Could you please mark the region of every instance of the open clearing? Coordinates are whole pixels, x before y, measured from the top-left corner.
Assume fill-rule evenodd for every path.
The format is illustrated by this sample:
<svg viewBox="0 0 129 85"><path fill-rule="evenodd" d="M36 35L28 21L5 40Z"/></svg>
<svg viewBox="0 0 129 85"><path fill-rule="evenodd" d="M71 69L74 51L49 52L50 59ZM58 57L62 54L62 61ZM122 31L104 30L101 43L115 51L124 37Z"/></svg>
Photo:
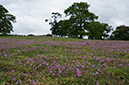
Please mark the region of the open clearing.
<svg viewBox="0 0 129 85"><path fill-rule="evenodd" d="M99 40L85 40L79 39L65 38L43 37L17 37L13 36L15 37L0 37L0 84L5 85L15 84L22 85L47 85L54 85L66 85L99 85L121 85L129 85L129 41L121 41Z"/></svg>

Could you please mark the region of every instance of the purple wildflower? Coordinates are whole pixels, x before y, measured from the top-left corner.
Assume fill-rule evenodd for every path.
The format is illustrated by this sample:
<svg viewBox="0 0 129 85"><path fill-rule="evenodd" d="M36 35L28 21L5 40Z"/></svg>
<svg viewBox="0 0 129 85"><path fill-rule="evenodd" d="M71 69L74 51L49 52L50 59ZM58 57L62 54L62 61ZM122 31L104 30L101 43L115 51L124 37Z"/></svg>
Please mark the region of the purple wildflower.
<svg viewBox="0 0 129 85"><path fill-rule="evenodd" d="M96 85L99 85L99 82L97 82Z"/></svg>
<svg viewBox="0 0 129 85"><path fill-rule="evenodd" d="M55 75L55 73L51 74L54 75Z"/></svg>
<svg viewBox="0 0 129 85"><path fill-rule="evenodd" d="M59 73L62 73L61 69L60 71L59 69Z"/></svg>
<svg viewBox="0 0 129 85"><path fill-rule="evenodd" d="M18 84L18 80L17 82L14 84Z"/></svg>
<svg viewBox="0 0 129 85"><path fill-rule="evenodd" d="M88 70L85 71L88 72Z"/></svg>
<svg viewBox="0 0 129 85"><path fill-rule="evenodd" d="M75 62L75 60L71 60L74 62Z"/></svg>
<svg viewBox="0 0 129 85"><path fill-rule="evenodd" d="M82 66L83 69L85 66Z"/></svg>
<svg viewBox="0 0 129 85"><path fill-rule="evenodd" d="M54 72L52 71L51 69L50 73Z"/></svg>
<svg viewBox="0 0 129 85"><path fill-rule="evenodd" d="M29 65L32 66L32 64Z"/></svg>
<svg viewBox="0 0 129 85"><path fill-rule="evenodd" d="M16 79L17 78L13 78L14 82Z"/></svg>
<svg viewBox="0 0 129 85"><path fill-rule="evenodd" d="M38 65L41 66L43 64Z"/></svg>
<svg viewBox="0 0 129 85"><path fill-rule="evenodd" d="M4 55L7 56L7 54Z"/></svg>
<svg viewBox="0 0 129 85"><path fill-rule="evenodd" d="M98 72L95 73L98 74Z"/></svg>
<svg viewBox="0 0 129 85"><path fill-rule="evenodd" d="M96 75L94 73L91 74Z"/></svg>
<svg viewBox="0 0 129 85"><path fill-rule="evenodd" d="M89 68L89 66L86 66L86 68Z"/></svg>
<svg viewBox="0 0 129 85"><path fill-rule="evenodd" d="M106 68L103 68L103 70L106 70Z"/></svg>
<svg viewBox="0 0 129 85"><path fill-rule="evenodd" d="M69 67L69 71L71 68L72 67Z"/></svg>
<svg viewBox="0 0 129 85"><path fill-rule="evenodd" d="M36 82L34 81L32 81L32 84L36 84Z"/></svg>
<svg viewBox="0 0 129 85"><path fill-rule="evenodd" d="M77 72L77 74L79 77L83 75L81 74L82 72L78 69L80 68L76 68Z"/></svg>
<svg viewBox="0 0 129 85"><path fill-rule="evenodd" d="M92 67L96 66L94 65L96 64L92 65Z"/></svg>
<svg viewBox="0 0 129 85"><path fill-rule="evenodd" d="M27 76L27 74L23 75L26 76Z"/></svg>
<svg viewBox="0 0 129 85"><path fill-rule="evenodd" d="M23 65L26 66L26 64Z"/></svg>
<svg viewBox="0 0 129 85"><path fill-rule="evenodd" d="M29 63L29 61L26 62Z"/></svg>
<svg viewBox="0 0 129 85"><path fill-rule="evenodd" d="M123 64L120 64L120 66L123 66Z"/></svg>
<svg viewBox="0 0 129 85"><path fill-rule="evenodd" d="M56 75L61 75L59 73Z"/></svg>
<svg viewBox="0 0 129 85"><path fill-rule="evenodd" d="M113 64L116 64L114 61Z"/></svg>
<svg viewBox="0 0 129 85"><path fill-rule="evenodd" d="M10 70L13 72L14 72L14 70Z"/></svg>
<svg viewBox="0 0 129 85"><path fill-rule="evenodd" d="M19 83L22 83L20 80Z"/></svg>
<svg viewBox="0 0 129 85"><path fill-rule="evenodd" d="M79 65L76 66L79 67Z"/></svg>
<svg viewBox="0 0 129 85"><path fill-rule="evenodd" d="M47 67L49 64L50 63L46 63Z"/></svg>
<svg viewBox="0 0 129 85"><path fill-rule="evenodd" d="M17 51L20 52L20 50Z"/></svg>

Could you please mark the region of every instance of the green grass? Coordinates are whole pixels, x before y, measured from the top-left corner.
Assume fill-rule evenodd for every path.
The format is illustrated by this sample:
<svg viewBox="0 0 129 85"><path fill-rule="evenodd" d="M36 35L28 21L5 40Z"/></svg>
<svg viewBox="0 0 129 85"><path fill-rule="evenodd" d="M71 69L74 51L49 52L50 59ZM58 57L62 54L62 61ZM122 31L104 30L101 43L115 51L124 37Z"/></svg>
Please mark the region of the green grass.
<svg viewBox="0 0 129 85"><path fill-rule="evenodd" d="M56 85L104 85L128 85L129 83L129 41L121 41L99 40L88 40L69 38L46 37L36 37L32 36L24 37L9 36L7 37L0 37L0 85L4 85L7 84L12 85L16 84L21 85L31 85L35 84L40 85L51 85L49 84Z"/></svg>

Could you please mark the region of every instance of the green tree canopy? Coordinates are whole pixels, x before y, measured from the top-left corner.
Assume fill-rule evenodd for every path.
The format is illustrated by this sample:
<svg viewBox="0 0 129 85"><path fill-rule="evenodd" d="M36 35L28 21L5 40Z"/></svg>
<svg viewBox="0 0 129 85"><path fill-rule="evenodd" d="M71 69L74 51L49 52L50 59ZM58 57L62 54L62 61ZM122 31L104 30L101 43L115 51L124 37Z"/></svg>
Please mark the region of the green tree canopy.
<svg viewBox="0 0 129 85"><path fill-rule="evenodd" d="M113 32L110 38L112 39L119 40L129 40L129 26L121 25L119 26L117 26L116 30Z"/></svg>
<svg viewBox="0 0 129 85"><path fill-rule="evenodd" d="M87 34L89 37L89 39L104 39L108 37L110 35L108 33L112 31L113 29L111 25L110 27L107 23L93 22L88 24L87 23L87 28L89 25L89 29L87 30Z"/></svg>
<svg viewBox="0 0 129 85"><path fill-rule="evenodd" d="M89 24L87 23L92 22L96 19L98 19L98 15L97 17L94 13L89 12L88 7L89 9L89 5L88 4L84 2L79 2L81 3L75 3L64 11L64 14L65 12L66 16L70 16L69 22L70 20L71 24L70 22L70 28L68 29L70 29L68 34L71 36L79 37L78 36L81 38L82 38L82 36L86 35L86 30L88 30L88 27L85 26L85 24ZM64 25L66 25L65 23Z"/></svg>
<svg viewBox="0 0 129 85"><path fill-rule="evenodd" d="M9 14L9 11L1 5L0 6L0 33L4 34L11 33L9 32L13 31L13 27L11 22L17 22L15 21L16 17L11 14Z"/></svg>
<svg viewBox="0 0 129 85"><path fill-rule="evenodd" d="M57 22L56 18L60 16L60 14L58 12L54 13L52 13L52 18L54 18L54 21L49 23L52 27L51 30L52 30L52 34L54 35L65 36L77 38L81 38L82 40L83 36L89 36L90 39L106 39L109 35L108 33L112 31L114 29L106 23L101 23L95 20L99 19L98 18L98 16L97 16L93 13L88 10L88 8L91 6L89 5L85 2L81 2L79 3L75 3L73 4L68 8L64 11L65 15L69 17L69 19L63 20L59 20L61 21ZM47 21L49 20L44 20Z"/></svg>
<svg viewBox="0 0 129 85"><path fill-rule="evenodd" d="M71 37L74 36L74 31L71 25L73 23L69 20L60 20L58 25L60 30L60 36L67 36Z"/></svg>

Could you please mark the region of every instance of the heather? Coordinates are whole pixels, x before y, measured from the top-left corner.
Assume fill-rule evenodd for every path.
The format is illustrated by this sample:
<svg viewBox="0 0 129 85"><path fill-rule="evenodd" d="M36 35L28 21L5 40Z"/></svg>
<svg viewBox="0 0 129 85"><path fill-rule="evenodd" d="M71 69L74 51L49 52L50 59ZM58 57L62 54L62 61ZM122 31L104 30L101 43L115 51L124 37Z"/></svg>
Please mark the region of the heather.
<svg viewBox="0 0 129 85"><path fill-rule="evenodd" d="M129 41L121 41L99 40L87 40L68 38L43 37L0 37L0 84L5 85L15 84L22 85L55 85L86 85L84 84L91 85L124 85L128 85L129 83Z"/></svg>

